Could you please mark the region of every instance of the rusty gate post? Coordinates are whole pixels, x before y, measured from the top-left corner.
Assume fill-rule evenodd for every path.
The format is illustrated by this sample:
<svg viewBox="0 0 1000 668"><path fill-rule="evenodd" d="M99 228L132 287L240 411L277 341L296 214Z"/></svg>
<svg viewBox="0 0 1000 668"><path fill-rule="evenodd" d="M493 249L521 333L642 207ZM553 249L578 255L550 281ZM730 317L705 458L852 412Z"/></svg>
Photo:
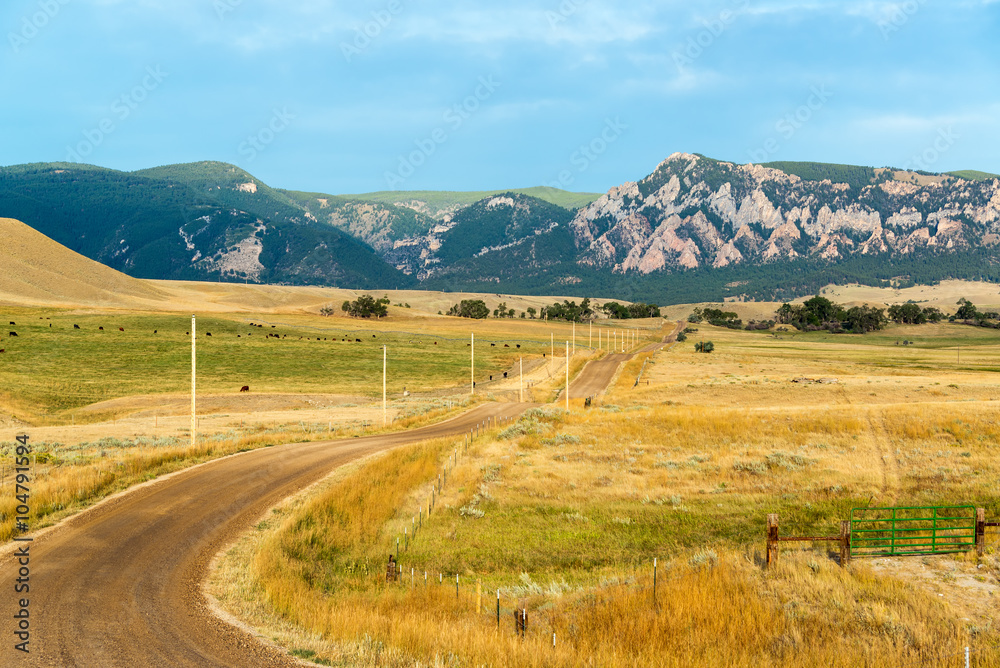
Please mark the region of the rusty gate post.
<svg viewBox="0 0 1000 668"><path fill-rule="evenodd" d="M777 558L777 546L779 533L778 524L778 514L767 514L767 535L766 558L766 566L770 567Z"/></svg>
<svg viewBox="0 0 1000 668"><path fill-rule="evenodd" d="M975 534L975 538L977 554L980 558L983 556L985 548L985 508L976 508Z"/></svg>
<svg viewBox="0 0 1000 668"><path fill-rule="evenodd" d="M850 521L846 520L841 522L841 541L840 564L843 568L848 564L851 558L851 525Z"/></svg>

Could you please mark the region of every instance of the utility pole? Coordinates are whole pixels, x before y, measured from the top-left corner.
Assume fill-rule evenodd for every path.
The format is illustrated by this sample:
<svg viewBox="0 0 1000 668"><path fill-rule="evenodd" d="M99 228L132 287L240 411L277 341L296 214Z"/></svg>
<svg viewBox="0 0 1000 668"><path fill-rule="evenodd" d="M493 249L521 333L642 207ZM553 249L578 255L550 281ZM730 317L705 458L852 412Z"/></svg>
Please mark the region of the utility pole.
<svg viewBox="0 0 1000 668"><path fill-rule="evenodd" d="M471 395L475 394L474 366L474 332L471 335L471 385Z"/></svg>
<svg viewBox="0 0 1000 668"><path fill-rule="evenodd" d="M195 315L192 315L191 332L191 430L191 444L193 448L196 443L196 362L196 320Z"/></svg>
<svg viewBox="0 0 1000 668"><path fill-rule="evenodd" d="M566 407L567 413L569 410L569 395L570 391L569 382L569 366L570 354L569 343L567 340L566 345Z"/></svg>
<svg viewBox="0 0 1000 668"><path fill-rule="evenodd" d="M383 426L387 426L387 346L383 345Z"/></svg>

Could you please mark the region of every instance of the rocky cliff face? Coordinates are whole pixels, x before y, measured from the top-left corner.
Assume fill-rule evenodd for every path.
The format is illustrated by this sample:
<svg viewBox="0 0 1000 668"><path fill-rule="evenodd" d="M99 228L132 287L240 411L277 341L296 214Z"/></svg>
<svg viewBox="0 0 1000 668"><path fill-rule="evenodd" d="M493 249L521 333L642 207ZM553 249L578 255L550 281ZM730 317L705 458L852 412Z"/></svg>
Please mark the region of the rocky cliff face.
<svg viewBox="0 0 1000 668"><path fill-rule="evenodd" d="M646 179L617 187L577 213L570 225L582 265L625 273L647 274L663 270L703 267L719 268L746 263L766 263L812 257L835 261L854 255L882 254L905 255L923 249L959 250L1000 243L1000 180L977 182L947 176L928 180L906 172L873 169L870 183L850 185L829 180L813 181L760 165L738 165L678 152L667 159Z"/></svg>

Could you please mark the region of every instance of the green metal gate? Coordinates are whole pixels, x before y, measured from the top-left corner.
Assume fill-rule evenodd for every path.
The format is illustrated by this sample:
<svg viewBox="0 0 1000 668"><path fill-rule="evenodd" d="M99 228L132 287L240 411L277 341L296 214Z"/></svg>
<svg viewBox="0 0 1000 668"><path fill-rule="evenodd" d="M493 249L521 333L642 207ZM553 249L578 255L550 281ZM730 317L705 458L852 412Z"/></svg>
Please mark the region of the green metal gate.
<svg viewBox="0 0 1000 668"><path fill-rule="evenodd" d="M976 548L976 509L972 506L942 506L938 507L910 507L856 508L851 510L851 557L895 556L940 554L969 551Z"/></svg>

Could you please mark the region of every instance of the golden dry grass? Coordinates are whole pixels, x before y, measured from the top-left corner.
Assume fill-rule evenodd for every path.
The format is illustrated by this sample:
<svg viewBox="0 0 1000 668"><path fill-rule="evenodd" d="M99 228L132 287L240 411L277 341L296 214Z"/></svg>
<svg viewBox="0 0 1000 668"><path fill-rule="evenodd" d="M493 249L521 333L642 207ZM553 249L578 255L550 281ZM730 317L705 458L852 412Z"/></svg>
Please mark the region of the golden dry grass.
<svg viewBox="0 0 1000 668"><path fill-rule="evenodd" d="M761 567L765 514L779 512L783 535L832 535L854 505L975 503L1000 517L1000 472L992 466L1000 439L990 357L996 342L977 331L953 327L928 331L920 347L900 351L892 340L900 331L860 340L786 339L705 328L719 351L711 356L693 353L693 340L653 356L643 375L651 384L632 387L641 359L631 361L608 396L591 411L541 411L475 444L452 472L434 513L402 556L404 583L386 587L381 562L430 494L432 448L422 450L418 467L416 451L378 460L331 484L331 492L281 511L283 519L246 538L224 562L215 585L223 593L233 578L271 604L253 608L257 624L284 626L284 642L351 665L440 665L454 658L473 666L594 666L719 665L864 666L949 665L943 657L973 647L973 666L1000 666L998 619L990 594L1000 583L1000 559L941 558L960 576L940 579L948 596L917 578L861 559L842 570L825 545L785 546L777 567L765 572ZM352 543L300 528L332 513L341 520L378 489L379 529ZM528 639L512 638L513 607L529 609ZM660 559L659 612L652 611L650 564ZM964 336L969 356L959 365L945 343ZM794 384L792 377L838 377L836 385ZM498 633L495 618L495 589L502 592L502 625ZM475 582L482 582L486 609L476 614ZM226 603L239 612L250 602L232 595ZM410 589L409 568L416 571L417 587ZM425 570L434 584L421 586Z"/></svg>

